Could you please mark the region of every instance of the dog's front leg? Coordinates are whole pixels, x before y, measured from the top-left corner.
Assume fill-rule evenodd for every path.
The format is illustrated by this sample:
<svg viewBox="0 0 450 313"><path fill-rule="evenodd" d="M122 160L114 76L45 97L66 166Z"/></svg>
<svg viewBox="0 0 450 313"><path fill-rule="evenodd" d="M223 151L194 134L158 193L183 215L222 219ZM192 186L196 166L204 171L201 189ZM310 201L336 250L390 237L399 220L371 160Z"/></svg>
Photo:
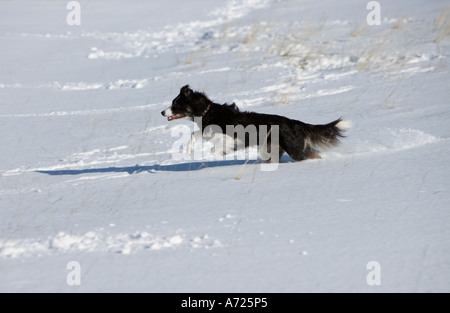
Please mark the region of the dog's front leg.
<svg viewBox="0 0 450 313"><path fill-rule="evenodd" d="M189 156L190 155L194 152L194 147L196 140L201 139L202 137L202 132L199 130L192 132L190 140L186 148L186 152Z"/></svg>

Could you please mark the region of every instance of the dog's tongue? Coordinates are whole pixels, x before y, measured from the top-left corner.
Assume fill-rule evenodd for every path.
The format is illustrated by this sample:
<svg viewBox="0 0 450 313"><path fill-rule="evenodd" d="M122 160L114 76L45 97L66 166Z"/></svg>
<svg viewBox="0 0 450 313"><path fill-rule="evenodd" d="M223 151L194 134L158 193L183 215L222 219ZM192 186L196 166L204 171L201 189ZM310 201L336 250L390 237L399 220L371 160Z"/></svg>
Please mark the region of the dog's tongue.
<svg viewBox="0 0 450 313"><path fill-rule="evenodd" d="M168 119L170 121L178 119L184 117L184 115L182 114L174 114L176 115L169 116Z"/></svg>

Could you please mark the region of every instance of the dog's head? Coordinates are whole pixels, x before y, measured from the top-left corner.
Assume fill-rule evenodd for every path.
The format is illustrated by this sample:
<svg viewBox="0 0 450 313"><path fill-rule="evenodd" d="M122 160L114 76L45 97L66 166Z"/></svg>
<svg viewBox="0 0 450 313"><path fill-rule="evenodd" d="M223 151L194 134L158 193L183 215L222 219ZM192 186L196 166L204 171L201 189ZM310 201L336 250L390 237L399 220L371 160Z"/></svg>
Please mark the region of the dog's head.
<svg viewBox="0 0 450 313"><path fill-rule="evenodd" d="M172 105L160 113L170 121L182 118L188 118L192 119L197 116L202 116L210 103L208 99L203 93L195 92L187 85L182 87L178 96L172 101Z"/></svg>

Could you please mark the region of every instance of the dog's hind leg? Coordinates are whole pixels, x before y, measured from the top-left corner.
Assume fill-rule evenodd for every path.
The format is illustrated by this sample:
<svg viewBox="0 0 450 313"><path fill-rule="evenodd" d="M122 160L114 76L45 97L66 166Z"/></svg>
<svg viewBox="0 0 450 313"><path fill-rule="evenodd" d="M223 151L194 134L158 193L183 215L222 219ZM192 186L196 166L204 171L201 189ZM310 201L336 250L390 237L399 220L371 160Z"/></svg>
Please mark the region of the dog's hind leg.
<svg viewBox="0 0 450 313"><path fill-rule="evenodd" d="M310 158L320 158L317 150L312 147L308 145L308 142L294 137L285 136L280 143L280 148L286 152L294 161L301 161Z"/></svg>
<svg viewBox="0 0 450 313"><path fill-rule="evenodd" d="M290 148L286 149L286 153L288 153L291 158L295 161L302 161L308 159L321 159L321 156L319 155L319 151L311 147L307 147L306 149L296 148L291 147L293 148Z"/></svg>
<svg viewBox="0 0 450 313"><path fill-rule="evenodd" d="M312 150L307 153L310 153L305 155L307 155L306 159L320 159L322 158L319 153L319 151L315 149L310 149Z"/></svg>

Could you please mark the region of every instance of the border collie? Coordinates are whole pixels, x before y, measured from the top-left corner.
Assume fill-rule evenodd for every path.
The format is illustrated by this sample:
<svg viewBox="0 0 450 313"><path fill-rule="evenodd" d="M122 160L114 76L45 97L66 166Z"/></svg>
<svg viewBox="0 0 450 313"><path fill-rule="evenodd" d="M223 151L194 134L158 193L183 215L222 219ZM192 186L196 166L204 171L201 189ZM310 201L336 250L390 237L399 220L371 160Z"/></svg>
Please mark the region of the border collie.
<svg viewBox="0 0 450 313"><path fill-rule="evenodd" d="M246 129L253 125L259 140L252 141L246 133L243 146L247 147L255 144L259 146L266 145L271 147L275 144L277 149L272 148L271 151L277 151L277 162L285 151L295 161L320 158L318 148L327 148L339 144L339 138L344 137L343 132L351 126L349 121L345 121L340 118L328 124L322 125L312 125L282 116L240 111L236 104L218 104L213 102L203 93L194 91L187 85L182 87L178 96L172 101L172 105L160 113L170 121L182 118L188 118L196 122L201 130L193 133L189 145L191 154L195 138L201 138L207 128L213 125L225 136L231 137L233 143L233 151L243 147L236 146L237 134L231 135L224 131L228 126L236 127L241 126ZM263 161L274 162L276 158L263 158ZM261 136L261 126L265 126L266 133ZM277 131L276 136L274 131L275 127ZM227 147L224 154L228 152ZM271 153L269 148L267 153Z"/></svg>

